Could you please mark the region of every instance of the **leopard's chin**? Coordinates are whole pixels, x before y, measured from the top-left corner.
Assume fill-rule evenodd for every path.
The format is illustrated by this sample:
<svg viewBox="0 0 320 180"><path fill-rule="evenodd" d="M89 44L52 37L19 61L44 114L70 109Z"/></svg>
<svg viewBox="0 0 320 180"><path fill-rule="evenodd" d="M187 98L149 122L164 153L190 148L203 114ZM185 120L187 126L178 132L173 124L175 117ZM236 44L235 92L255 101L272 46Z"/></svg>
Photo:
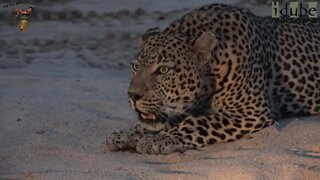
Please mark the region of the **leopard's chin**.
<svg viewBox="0 0 320 180"><path fill-rule="evenodd" d="M165 129L166 125L163 123L148 123L142 122L139 124L143 125L141 126L151 132L159 132Z"/></svg>

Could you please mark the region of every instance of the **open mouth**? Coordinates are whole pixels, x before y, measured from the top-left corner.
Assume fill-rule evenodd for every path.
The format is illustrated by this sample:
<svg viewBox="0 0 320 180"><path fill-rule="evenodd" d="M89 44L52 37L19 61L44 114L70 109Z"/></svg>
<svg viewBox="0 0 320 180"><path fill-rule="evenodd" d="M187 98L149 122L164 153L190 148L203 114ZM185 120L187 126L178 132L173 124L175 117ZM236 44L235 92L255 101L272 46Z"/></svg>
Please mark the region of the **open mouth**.
<svg viewBox="0 0 320 180"><path fill-rule="evenodd" d="M135 111L139 114L138 115L140 120L141 121L145 123L155 123L164 122L165 119L156 115L157 114L151 113L147 114L142 112L138 110Z"/></svg>
<svg viewBox="0 0 320 180"><path fill-rule="evenodd" d="M166 127L166 123L168 120L169 119L165 117L167 116L162 115L160 116L156 113L151 112L145 113L142 112L136 109L136 111L138 115L139 120L142 126L147 130L151 132L158 132L162 130Z"/></svg>
<svg viewBox="0 0 320 180"><path fill-rule="evenodd" d="M163 123L169 122L169 124L175 124L180 122L188 115L183 114L175 116L170 118L167 114L163 113L161 113L162 115L157 114L159 113L152 113L152 112L147 114L142 112L137 109L136 110L136 111L138 115L140 122L150 125L161 124L165 124Z"/></svg>
<svg viewBox="0 0 320 180"><path fill-rule="evenodd" d="M156 115L154 114L146 114L142 113L140 114L143 119L148 120L148 119L151 120L156 120Z"/></svg>

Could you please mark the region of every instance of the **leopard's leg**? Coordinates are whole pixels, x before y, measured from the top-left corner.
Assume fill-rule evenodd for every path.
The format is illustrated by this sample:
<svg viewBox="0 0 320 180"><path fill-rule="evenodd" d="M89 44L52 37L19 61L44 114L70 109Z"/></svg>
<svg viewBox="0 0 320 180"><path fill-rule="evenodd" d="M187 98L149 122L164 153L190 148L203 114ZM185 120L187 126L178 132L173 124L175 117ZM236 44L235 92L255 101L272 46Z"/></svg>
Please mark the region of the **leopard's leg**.
<svg viewBox="0 0 320 180"><path fill-rule="evenodd" d="M106 140L107 147L108 147L110 151L125 150L131 149L135 149L138 142L144 135L145 133L145 129L138 123L134 125L130 128L130 129L117 132L114 132L109 135Z"/></svg>
<svg viewBox="0 0 320 180"><path fill-rule="evenodd" d="M223 113L213 114L214 115L195 117L189 116L179 124L179 126L167 131L163 131L155 135L148 135L140 139L137 145L137 150L139 153L158 154L167 154L178 151L179 152L183 152L189 149L196 149L204 146L208 144L212 144L222 142L229 142L243 137L251 133L256 132L273 122L270 113L260 116L254 118L252 117Z"/></svg>

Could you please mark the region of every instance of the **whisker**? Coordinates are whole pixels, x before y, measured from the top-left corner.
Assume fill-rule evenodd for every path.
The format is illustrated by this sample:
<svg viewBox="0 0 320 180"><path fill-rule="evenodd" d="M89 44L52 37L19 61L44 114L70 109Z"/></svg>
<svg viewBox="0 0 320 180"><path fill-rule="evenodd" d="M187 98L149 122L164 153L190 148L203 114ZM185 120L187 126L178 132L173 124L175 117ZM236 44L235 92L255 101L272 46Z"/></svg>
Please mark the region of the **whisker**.
<svg viewBox="0 0 320 180"><path fill-rule="evenodd" d="M175 109L169 108L171 107L160 106L159 108L165 111L168 111L181 114L186 114L184 113L186 112L182 111Z"/></svg>
<svg viewBox="0 0 320 180"><path fill-rule="evenodd" d="M159 112L155 112L156 114L157 115L165 119L166 120L170 120L170 119L161 113Z"/></svg>
<svg viewBox="0 0 320 180"><path fill-rule="evenodd" d="M177 116L173 116L169 117L171 116L165 118L165 119L170 120L170 119L174 121L175 122L179 122L182 120L178 117L181 117L182 114L182 116L187 115L185 112L181 112L177 114L179 115ZM158 113L162 115L163 118L163 114L161 114L163 112L156 112ZM166 107L161 107L162 109ZM170 110L175 111L173 109Z"/></svg>

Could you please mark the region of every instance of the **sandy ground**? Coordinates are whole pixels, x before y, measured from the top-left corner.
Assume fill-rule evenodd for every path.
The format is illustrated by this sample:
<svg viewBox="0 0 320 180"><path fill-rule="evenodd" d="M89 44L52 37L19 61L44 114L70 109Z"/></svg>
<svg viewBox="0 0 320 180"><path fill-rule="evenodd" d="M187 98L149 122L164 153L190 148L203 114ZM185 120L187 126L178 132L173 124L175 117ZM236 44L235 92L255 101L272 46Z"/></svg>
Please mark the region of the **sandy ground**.
<svg viewBox="0 0 320 180"><path fill-rule="evenodd" d="M39 19L31 20L30 25L25 33L20 33L17 28L6 19L0 22L0 179L295 179L320 179L320 116L285 119L280 122L279 126L271 127L253 135L251 139L244 139L236 142L214 145L195 151L190 151L163 156L143 155L132 152L109 152L104 145L105 137L114 130L127 128L136 121L135 115L127 104L126 93L129 82L129 62L137 51L137 40L140 33L147 28L157 26L163 28L172 21L191 9L212 1L199 0L155 1L141 0L137 1L123 0L111 1L87 0L75 1L71 1L52 3L44 2L37 4L38 11L65 12L76 10L84 14L83 18L66 18L62 20L54 16L50 18L38 16ZM242 6L248 7L258 14L267 15L271 7L249 5L241 2ZM225 1L223 2L240 5L239 1Z"/></svg>

